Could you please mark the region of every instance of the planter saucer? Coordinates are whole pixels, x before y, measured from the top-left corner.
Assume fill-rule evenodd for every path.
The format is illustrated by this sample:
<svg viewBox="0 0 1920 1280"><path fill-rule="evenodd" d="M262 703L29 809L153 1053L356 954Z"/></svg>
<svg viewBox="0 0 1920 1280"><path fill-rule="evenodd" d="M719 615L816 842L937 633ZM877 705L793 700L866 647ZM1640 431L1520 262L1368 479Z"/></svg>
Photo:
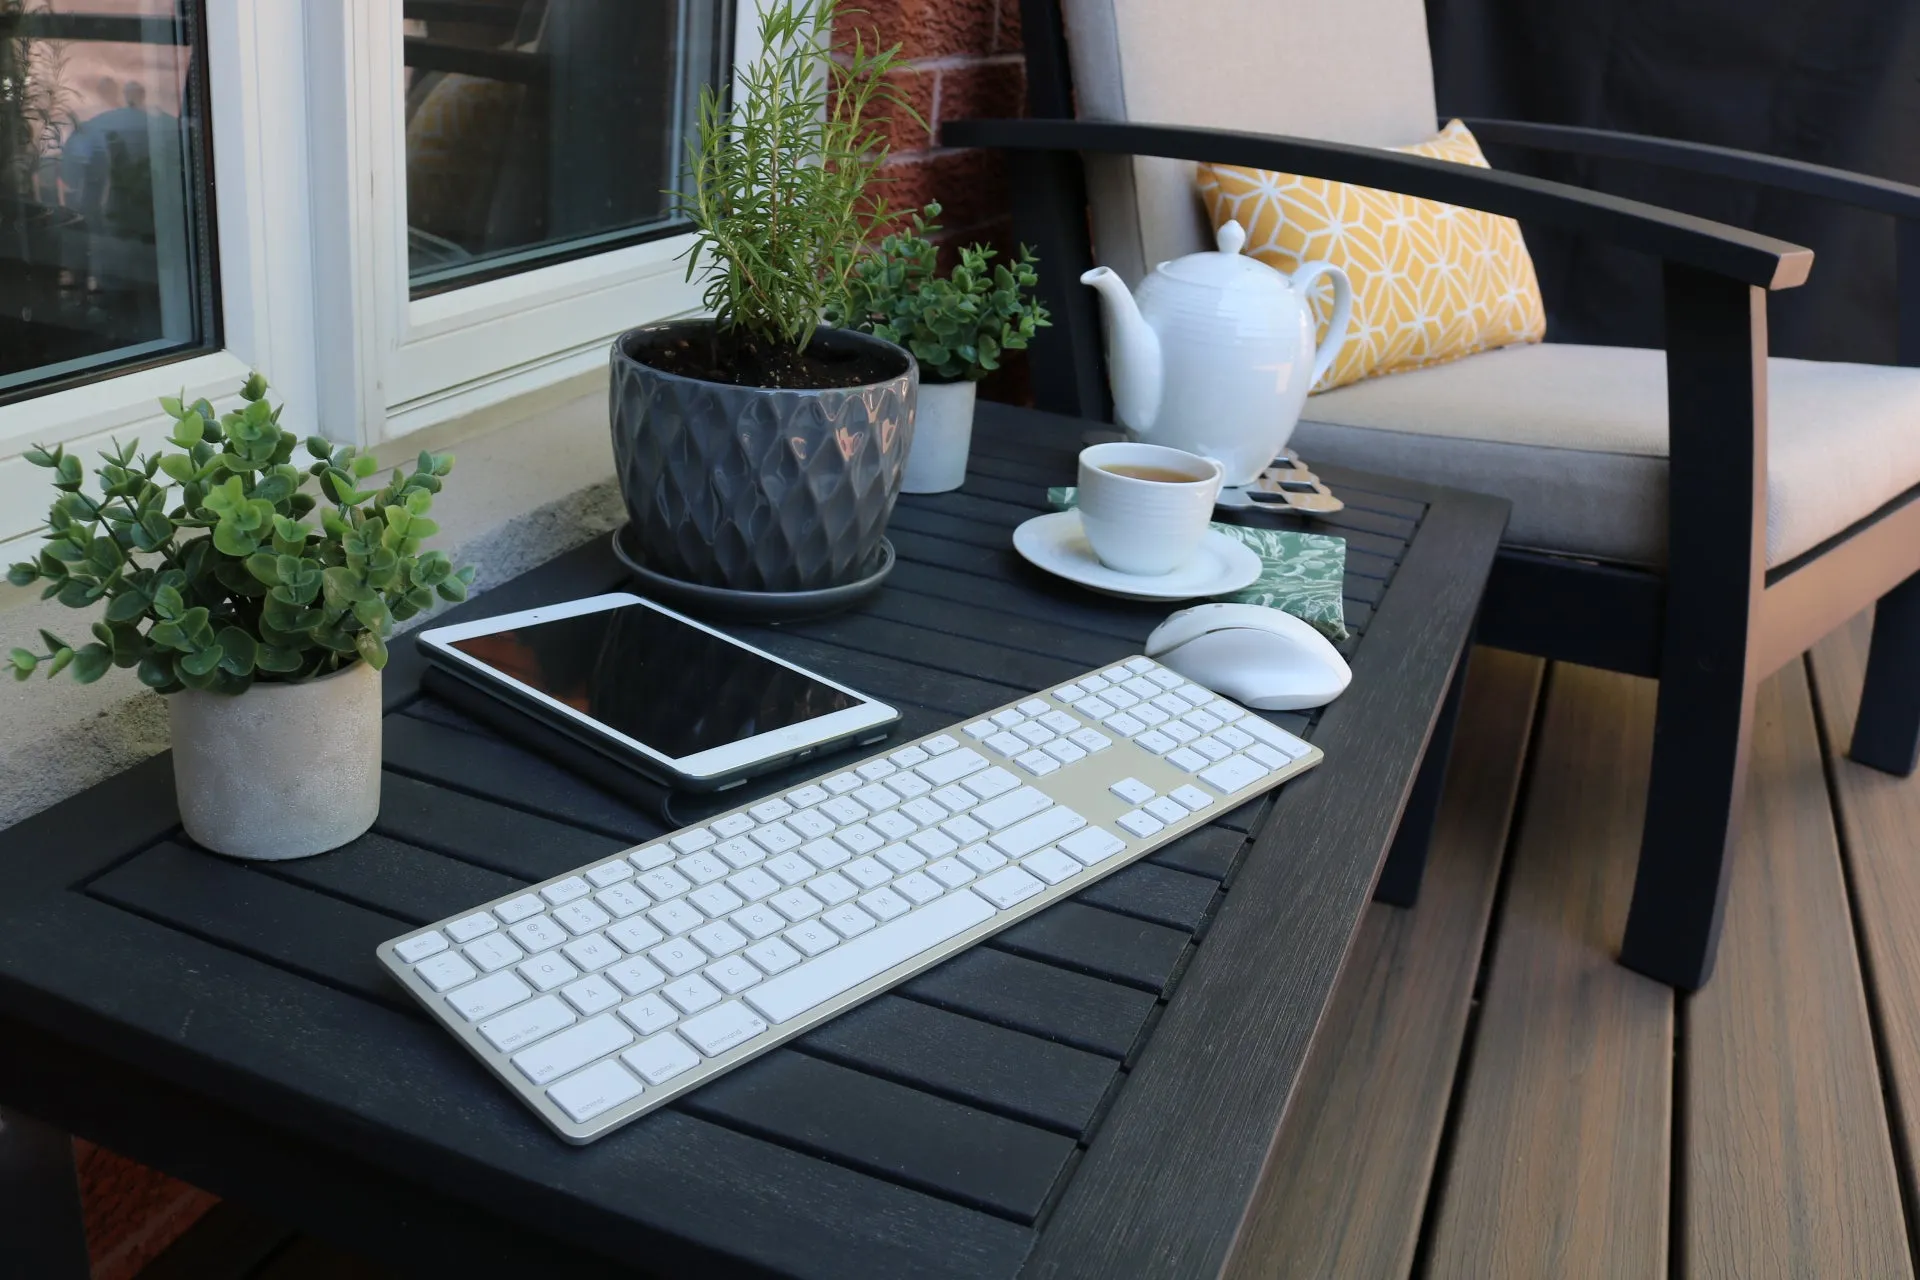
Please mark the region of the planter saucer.
<svg viewBox="0 0 1920 1280"><path fill-rule="evenodd" d="M1021 524L1013 533L1014 546L1020 555L1035 566L1093 590L1131 600L1172 601L1215 596L1240 590L1257 581L1264 569L1260 557L1244 544L1215 529L1209 529L1189 564L1162 576L1129 575L1106 567L1096 558L1083 532L1077 509L1037 516Z"/></svg>
<svg viewBox="0 0 1920 1280"><path fill-rule="evenodd" d="M710 620L773 623L800 621L846 610L879 588L895 566L896 556L891 542L882 537L874 570L856 581L827 588L787 592L729 589L681 581L645 567L624 544L627 525L622 525L611 536L613 553L648 597Z"/></svg>

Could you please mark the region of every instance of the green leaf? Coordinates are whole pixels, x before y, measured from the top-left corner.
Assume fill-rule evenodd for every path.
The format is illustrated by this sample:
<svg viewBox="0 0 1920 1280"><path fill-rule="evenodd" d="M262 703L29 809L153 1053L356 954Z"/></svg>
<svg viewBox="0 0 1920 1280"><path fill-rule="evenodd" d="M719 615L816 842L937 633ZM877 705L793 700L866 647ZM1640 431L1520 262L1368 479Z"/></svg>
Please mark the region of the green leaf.
<svg viewBox="0 0 1920 1280"><path fill-rule="evenodd" d="M137 678L148 687L164 692L177 685L171 662L163 654L149 653L141 658L137 668Z"/></svg>
<svg viewBox="0 0 1920 1280"><path fill-rule="evenodd" d="M108 623L119 623L130 622L143 616L148 610L150 602L139 590L127 589L113 596L106 609L104 616Z"/></svg>
<svg viewBox="0 0 1920 1280"><path fill-rule="evenodd" d="M171 417L177 419L181 417L185 411L182 406L182 400L177 397L162 396L158 399L162 409Z"/></svg>
<svg viewBox="0 0 1920 1280"><path fill-rule="evenodd" d="M460 602L465 600L468 593L466 583L456 576L439 583L435 589L442 598L451 602Z"/></svg>
<svg viewBox="0 0 1920 1280"><path fill-rule="evenodd" d="M10 651L9 660L15 672L16 678L23 679L32 674L39 660L37 656L23 648L15 647Z"/></svg>
<svg viewBox="0 0 1920 1280"><path fill-rule="evenodd" d="M147 637L149 642L162 648L186 651L193 647L187 639L185 630L179 623L172 621L163 621L155 624L148 630Z"/></svg>
<svg viewBox="0 0 1920 1280"><path fill-rule="evenodd" d="M248 556L245 561L246 570L258 581L270 587L279 585L283 580L279 565L281 560L293 561L297 571L298 560L290 556L278 557L262 552L257 552Z"/></svg>
<svg viewBox="0 0 1920 1280"><path fill-rule="evenodd" d="M337 566L327 568L323 574L325 598L328 604L336 609L342 609L364 600L372 598L373 592L346 567Z"/></svg>
<svg viewBox="0 0 1920 1280"><path fill-rule="evenodd" d="M362 658L376 670L384 668L388 659L388 650L384 641L372 631L362 631L355 636L355 647Z"/></svg>
<svg viewBox="0 0 1920 1280"><path fill-rule="evenodd" d="M188 410L177 422L174 430L169 437L171 442L181 448L189 448L201 442L205 433L205 423L197 413Z"/></svg>
<svg viewBox="0 0 1920 1280"><path fill-rule="evenodd" d="M16 562L9 567L6 580L15 587L27 587L40 578L42 572L35 564L27 562Z"/></svg>
<svg viewBox="0 0 1920 1280"><path fill-rule="evenodd" d="M227 626L218 633L218 645L222 655L221 665L232 674L241 675L250 673L254 668L259 647L252 636L237 626Z"/></svg>
<svg viewBox="0 0 1920 1280"><path fill-rule="evenodd" d="M379 470L379 464L377 459L371 455L363 454L353 458L350 465L352 475L357 479L363 479L372 475Z"/></svg>
<svg viewBox="0 0 1920 1280"><path fill-rule="evenodd" d="M277 674L286 674L299 670L302 662L301 655L294 650L261 645L256 648L255 664L256 670Z"/></svg>
<svg viewBox="0 0 1920 1280"><path fill-rule="evenodd" d="M213 536L214 546L224 554L237 558L250 556L259 549L260 541L258 534L243 529L238 516L223 516L216 525Z"/></svg>
<svg viewBox="0 0 1920 1280"><path fill-rule="evenodd" d="M77 683L86 684L97 680L113 665L114 653L104 645L93 643L85 646L75 652L72 667L72 677Z"/></svg>
<svg viewBox="0 0 1920 1280"><path fill-rule="evenodd" d="M65 641L46 630L40 629L39 635L43 643L51 653L69 647Z"/></svg>
<svg viewBox="0 0 1920 1280"><path fill-rule="evenodd" d="M309 454L316 459L324 460L330 457L334 449L333 443L320 436L314 435L307 438L305 446Z"/></svg>
<svg viewBox="0 0 1920 1280"><path fill-rule="evenodd" d="M183 655L178 661L178 667L183 676L202 677L211 675L215 668L220 665L224 655L221 647L217 645Z"/></svg>
<svg viewBox="0 0 1920 1280"><path fill-rule="evenodd" d="M160 456L159 469L176 482L183 484L191 482L198 473L198 469L191 458L184 454L168 454Z"/></svg>
<svg viewBox="0 0 1920 1280"><path fill-rule="evenodd" d="M268 384L264 378L258 371L253 371L243 385L239 393L243 399L250 401L261 401L268 389Z"/></svg>
<svg viewBox="0 0 1920 1280"><path fill-rule="evenodd" d="M48 672L48 679L52 678L67 667L74 659L76 655L75 650L63 647L53 653Z"/></svg>
<svg viewBox="0 0 1920 1280"><path fill-rule="evenodd" d="M375 596L358 601L353 604L352 613L369 631L382 632L389 626L391 621L386 605Z"/></svg>
<svg viewBox="0 0 1920 1280"><path fill-rule="evenodd" d="M180 591L170 584L162 584L153 593L153 611L162 619L169 620L178 618L187 608Z"/></svg>
<svg viewBox="0 0 1920 1280"><path fill-rule="evenodd" d="M82 579L75 577L62 584L56 595L60 603L68 607L79 608L85 607L98 598L96 586Z"/></svg>

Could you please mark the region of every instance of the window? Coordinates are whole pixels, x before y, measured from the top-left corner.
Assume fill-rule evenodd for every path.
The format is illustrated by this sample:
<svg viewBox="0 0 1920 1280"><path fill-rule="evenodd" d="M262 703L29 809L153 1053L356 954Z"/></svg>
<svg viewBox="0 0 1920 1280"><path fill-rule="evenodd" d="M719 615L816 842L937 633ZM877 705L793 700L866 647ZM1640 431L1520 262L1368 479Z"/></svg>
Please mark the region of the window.
<svg viewBox="0 0 1920 1280"><path fill-rule="evenodd" d="M98 13L56 12L50 3L0 0L0 404L121 367L217 346L218 325L213 284L202 74L205 63L197 6L165 0L100 0Z"/></svg>

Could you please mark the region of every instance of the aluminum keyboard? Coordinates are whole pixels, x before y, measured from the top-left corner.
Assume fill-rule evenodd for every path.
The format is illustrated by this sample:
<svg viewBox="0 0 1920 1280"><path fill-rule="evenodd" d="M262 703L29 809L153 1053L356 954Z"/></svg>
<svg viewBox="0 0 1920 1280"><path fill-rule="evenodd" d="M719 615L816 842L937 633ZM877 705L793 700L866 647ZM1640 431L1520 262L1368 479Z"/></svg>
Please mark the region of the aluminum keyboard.
<svg viewBox="0 0 1920 1280"><path fill-rule="evenodd" d="M406 989L564 1140L587 1143L1084 887L1320 761L1319 750L1144 657L1136 657L796 787L381 944L378 957Z"/></svg>

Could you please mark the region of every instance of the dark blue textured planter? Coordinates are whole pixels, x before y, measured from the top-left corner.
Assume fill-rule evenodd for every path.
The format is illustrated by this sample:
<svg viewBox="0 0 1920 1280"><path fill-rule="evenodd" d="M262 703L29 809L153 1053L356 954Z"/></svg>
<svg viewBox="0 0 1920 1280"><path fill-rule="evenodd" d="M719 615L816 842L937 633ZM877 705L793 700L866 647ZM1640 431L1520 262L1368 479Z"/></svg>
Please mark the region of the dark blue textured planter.
<svg viewBox="0 0 1920 1280"><path fill-rule="evenodd" d="M691 321L633 329L616 339L611 352L610 416L616 468L631 526L627 544L650 570L686 582L745 591L806 591L849 583L871 572L900 484L911 439L918 370L910 354L891 343L854 331L822 329L813 341L832 352L862 347L879 351L901 371L884 381L844 389L792 390L736 386L681 376L648 365L643 356L650 349L691 336L703 342L711 321Z"/></svg>

